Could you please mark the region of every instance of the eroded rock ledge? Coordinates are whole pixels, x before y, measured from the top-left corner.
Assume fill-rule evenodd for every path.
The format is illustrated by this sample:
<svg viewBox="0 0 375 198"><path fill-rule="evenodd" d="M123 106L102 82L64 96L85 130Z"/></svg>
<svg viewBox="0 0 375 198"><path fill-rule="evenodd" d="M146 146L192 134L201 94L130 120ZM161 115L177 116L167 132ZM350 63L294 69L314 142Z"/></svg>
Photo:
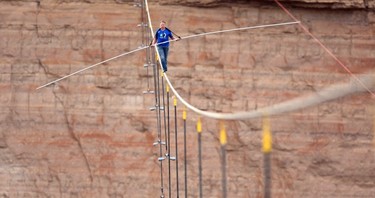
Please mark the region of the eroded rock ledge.
<svg viewBox="0 0 375 198"><path fill-rule="evenodd" d="M368 9L375 10L375 0L278 0L281 2L288 5L297 7L318 8L343 9ZM213 7L231 3L242 3L246 4L253 3L262 4L260 3L265 3L269 5L269 2L274 0L253 0L249 1L241 0L160 0L159 3L166 5L182 5L200 7Z"/></svg>

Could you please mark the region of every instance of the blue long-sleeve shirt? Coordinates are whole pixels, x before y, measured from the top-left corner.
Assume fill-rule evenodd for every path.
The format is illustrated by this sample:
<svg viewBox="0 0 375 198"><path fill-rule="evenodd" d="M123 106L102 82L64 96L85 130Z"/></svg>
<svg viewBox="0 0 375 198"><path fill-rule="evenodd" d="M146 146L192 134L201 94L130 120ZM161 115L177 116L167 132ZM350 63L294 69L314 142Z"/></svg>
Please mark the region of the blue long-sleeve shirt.
<svg viewBox="0 0 375 198"><path fill-rule="evenodd" d="M166 41L169 41L169 38L173 39L173 36L171 31L166 28L164 30L160 29L159 28L155 34L156 40L157 38L157 43L163 43L159 45L157 46L168 47L169 47L169 42ZM166 42L164 43L162 42Z"/></svg>

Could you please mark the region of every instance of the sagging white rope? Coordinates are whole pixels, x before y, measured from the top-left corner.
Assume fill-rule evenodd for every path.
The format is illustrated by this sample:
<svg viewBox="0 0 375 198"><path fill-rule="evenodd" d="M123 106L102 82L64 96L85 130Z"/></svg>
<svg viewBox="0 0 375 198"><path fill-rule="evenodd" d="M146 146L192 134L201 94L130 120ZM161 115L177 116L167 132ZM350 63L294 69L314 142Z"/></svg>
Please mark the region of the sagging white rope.
<svg viewBox="0 0 375 198"><path fill-rule="evenodd" d="M190 39L196 37L204 36L209 35L221 33L231 32L236 31L265 28L272 27L290 25L300 23L298 22L286 22L284 23L279 23L263 25L244 27L231 29L216 31L204 33L182 37L180 38L182 39L168 41L155 44L155 45L141 47L131 51L123 53L114 57L105 60L77 71L50 82L41 86L37 87L36 90L46 87L50 85L58 82L72 76L87 70L97 66L108 62L121 57L146 49L153 46L157 46L167 42L174 42L179 40ZM149 26L150 28L151 34L154 35L154 31L153 33L151 22ZM148 6L147 8L147 14L148 12L149 13L148 10ZM158 51L156 50L156 51L159 57ZM147 16L150 17L149 14Z"/></svg>
<svg viewBox="0 0 375 198"><path fill-rule="evenodd" d="M301 109L339 98L352 94L361 92L365 92L368 90L360 85L355 78L351 77L350 83L345 83L333 85L323 89L322 90L312 94L295 98L287 101L270 106L247 112L229 113L221 113L205 111L199 109L193 106L184 100L178 93L172 85L166 74L165 76L166 80L170 86L170 88L175 95L186 107L200 115L211 118L215 119L226 120L243 120L263 117L265 115L271 116L290 112ZM365 85L371 88L375 87L375 75L371 74L364 74L357 78Z"/></svg>

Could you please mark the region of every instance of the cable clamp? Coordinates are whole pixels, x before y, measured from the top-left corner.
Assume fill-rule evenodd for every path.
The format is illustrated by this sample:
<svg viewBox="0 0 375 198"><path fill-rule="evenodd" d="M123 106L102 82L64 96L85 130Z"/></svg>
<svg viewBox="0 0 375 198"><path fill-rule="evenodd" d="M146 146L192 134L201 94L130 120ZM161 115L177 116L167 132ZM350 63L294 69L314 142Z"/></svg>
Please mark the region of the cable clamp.
<svg viewBox="0 0 375 198"><path fill-rule="evenodd" d="M138 27L148 27L148 24L146 23L141 23L136 26Z"/></svg>
<svg viewBox="0 0 375 198"><path fill-rule="evenodd" d="M151 90L146 90L148 91L143 91L143 94L154 94L155 92Z"/></svg>
<svg viewBox="0 0 375 198"><path fill-rule="evenodd" d="M150 111L154 111L158 108L162 111L164 110L164 107L159 107L157 105L149 108Z"/></svg>
<svg viewBox="0 0 375 198"><path fill-rule="evenodd" d="M167 153L164 155L171 160L174 161L176 160L176 157L171 156Z"/></svg>
<svg viewBox="0 0 375 198"><path fill-rule="evenodd" d="M160 144L163 145L167 144L166 143L161 141L162 140L158 140L158 141L153 143L153 146L156 146Z"/></svg>
<svg viewBox="0 0 375 198"><path fill-rule="evenodd" d="M135 1L133 5L135 7L143 7L142 3L139 1Z"/></svg>

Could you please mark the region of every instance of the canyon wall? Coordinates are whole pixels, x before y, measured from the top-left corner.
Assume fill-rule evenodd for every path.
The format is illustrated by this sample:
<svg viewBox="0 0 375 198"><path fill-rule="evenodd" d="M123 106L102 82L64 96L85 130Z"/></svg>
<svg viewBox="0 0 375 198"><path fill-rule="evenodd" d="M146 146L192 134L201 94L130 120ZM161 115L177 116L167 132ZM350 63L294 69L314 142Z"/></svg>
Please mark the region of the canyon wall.
<svg viewBox="0 0 375 198"><path fill-rule="evenodd" d="M340 9L375 9L375 0L279 0L281 3L297 7L321 8ZM197 6L208 7L213 7L222 5L227 4L240 3L244 4L255 3L261 3L270 4L274 3L274 0L251 0L253 1L245 0L200 0L202 1L196 0L161 0L160 3L167 5L173 4L178 5L185 5L197 7Z"/></svg>
<svg viewBox="0 0 375 198"><path fill-rule="evenodd" d="M144 67L146 52L140 51L103 64L42 89L35 90L41 85L78 70L115 56L138 48L142 42L142 31L137 25L141 22L141 10L133 5L133 1L63 1L25 1L0 1L0 137L0 197L159 197L161 184L158 147L152 147L158 136L155 112L148 109L155 105L154 95L143 94L143 90L153 90L154 80ZM313 93L333 84L348 82L351 76L347 69L355 75L372 72L375 65L375 24L374 1L324 0L282 1L292 13L344 63L347 68L341 66L297 25L250 30L193 38L175 42L170 46L168 76L181 95L194 106L207 111L226 112L250 111ZM271 117L271 129L273 133L272 172L272 197L375 197L374 98L368 93L359 93L294 112ZM149 2L154 31L161 19L167 20L167 26L182 37L211 31L291 21L290 17L272 1L161 0ZM228 197L263 197L263 156L261 151L262 119L225 122L228 135L227 155ZM203 117L203 197L221 197L221 177L219 131L219 121ZM187 129L188 191L189 197L198 197L198 183L197 136L195 130L198 115L188 110ZM183 192L183 131L181 117L183 106L178 103L178 132L180 183L180 196ZM163 162L164 193L168 198L168 162ZM172 162L172 196L176 195L175 166ZM171 143L174 144L174 115L171 101ZM164 139L164 121L162 131Z"/></svg>

